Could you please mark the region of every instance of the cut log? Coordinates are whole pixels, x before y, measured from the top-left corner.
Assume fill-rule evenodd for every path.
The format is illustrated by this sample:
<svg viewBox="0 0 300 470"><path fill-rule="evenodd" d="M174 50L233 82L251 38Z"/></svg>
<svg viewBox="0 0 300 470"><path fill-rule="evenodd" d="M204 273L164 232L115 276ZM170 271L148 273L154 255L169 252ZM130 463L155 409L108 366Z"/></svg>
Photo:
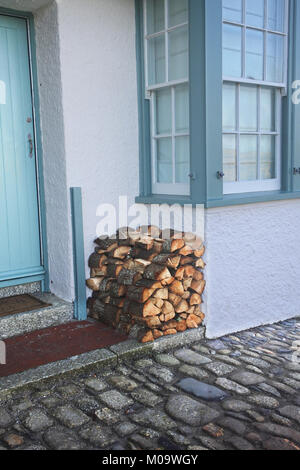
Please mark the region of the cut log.
<svg viewBox="0 0 300 470"><path fill-rule="evenodd" d="M139 228L139 230L142 235L152 237L153 239L158 238L160 238L161 232L160 228L156 226L152 225L144 225Z"/></svg>
<svg viewBox="0 0 300 470"><path fill-rule="evenodd" d="M173 335L177 334L177 330L175 329L169 329L165 331L164 332L164 336Z"/></svg>
<svg viewBox="0 0 300 470"><path fill-rule="evenodd" d="M161 255L157 255L153 260L153 263L161 265L166 266L169 268L177 269L178 266L180 262L181 258L180 256L171 256L168 254L159 254Z"/></svg>
<svg viewBox="0 0 300 470"><path fill-rule="evenodd" d="M200 295L196 293L193 293L191 297L189 302L191 306L200 305L202 303L202 299Z"/></svg>
<svg viewBox="0 0 300 470"><path fill-rule="evenodd" d="M169 291L170 289L170 292L176 295L181 296L184 294L184 290L182 282L175 280L170 286Z"/></svg>
<svg viewBox="0 0 300 470"><path fill-rule="evenodd" d="M173 278L175 277L169 277L171 278L167 278L161 281L163 287L168 286L173 283L175 279Z"/></svg>
<svg viewBox="0 0 300 470"><path fill-rule="evenodd" d="M125 269L123 268L120 272L117 280L118 284L126 286L132 286L136 284L142 277L142 274L136 270L131 270Z"/></svg>
<svg viewBox="0 0 300 470"><path fill-rule="evenodd" d="M157 290L153 296L155 298L159 299L168 300L169 294L169 292L167 288L163 288L158 290Z"/></svg>
<svg viewBox="0 0 300 470"><path fill-rule="evenodd" d="M200 258L195 262L195 267L199 268L204 269L206 265L203 260L204 259Z"/></svg>
<svg viewBox="0 0 300 470"><path fill-rule="evenodd" d="M153 342L154 340L154 338L153 334L151 330L143 330L139 333L138 338L138 339L141 343L145 344L143 343Z"/></svg>
<svg viewBox="0 0 300 470"><path fill-rule="evenodd" d="M162 337L163 336L164 336L163 332L159 330L155 329L154 331L153 329L153 335L154 339L158 339Z"/></svg>
<svg viewBox="0 0 300 470"><path fill-rule="evenodd" d="M90 257L88 261L88 264L89 268L100 268L104 265L107 260L107 256L101 254L95 253L93 253Z"/></svg>
<svg viewBox="0 0 300 470"><path fill-rule="evenodd" d="M109 290L110 295L113 297L121 297L125 295L126 293L126 286L124 285L119 285L118 282L115 281L111 283Z"/></svg>
<svg viewBox="0 0 300 470"><path fill-rule="evenodd" d="M150 288L144 287L134 287L134 286L128 288L128 298L139 303L145 303L153 294L155 290Z"/></svg>
<svg viewBox="0 0 300 470"><path fill-rule="evenodd" d="M161 314L159 318L162 323L167 322L175 318L175 312L167 314Z"/></svg>
<svg viewBox="0 0 300 470"><path fill-rule="evenodd" d="M145 318L148 317L156 316L160 315L161 311L161 309L157 307L153 301L154 300L148 300L145 304L141 304L134 302L130 303L128 311L131 315L135 315L140 316Z"/></svg>
<svg viewBox="0 0 300 470"><path fill-rule="evenodd" d="M188 328L190 329L197 328L201 325L202 321L203 320L199 317L193 314L190 314L186 321L187 327Z"/></svg>
<svg viewBox="0 0 300 470"><path fill-rule="evenodd" d="M182 267L178 269L175 274L175 278L178 280L182 281L184 277L185 271L185 267Z"/></svg>
<svg viewBox="0 0 300 470"><path fill-rule="evenodd" d="M132 315L131 317L134 322L145 326L148 328L153 329L157 328L161 326L161 322L159 317L157 316L155 316L144 318L140 316L138 316Z"/></svg>
<svg viewBox="0 0 300 470"><path fill-rule="evenodd" d="M177 323L176 328L177 332L183 332L187 330L187 325L185 320L183 319L179 321L177 321Z"/></svg>
<svg viewBox="0 0 300 470"><path fill-rule="evenodd" d="M129 246L119 246L119 247L115 249L110 252L110 256L114 258L122 260L126 258L130 252L132 248Z"/></svg>
<svg viewBox="0 0 300 470"><path fill-rule="evenodd" d="M203 245L202 248L199 249L195 249L194 252L194 256L197 258L201 258L205 253L205 248Z"/></svg>
<svg viewBox="0 0 300 470"><path fill-rule="evenodd" d="M183 266L189 265L193 263L194 261L195 260L191 257L187 256L182 256L181 258L180 265Z"/></svg>
<svg viewBox="0 0 300 470"><path fill-rule="evenodd" d="M146 236L144 237L139 239L135 242L135 246L149 252L150 251L152 250L154 243L154 242L153 238L147 237Z"/></svg>
<svg viewBox="0 0 300 470"><path fill-rule="evenodd" d="M164 315L175 314L175 310L174 307L171 302L167 301L165 301L162 307L162 314Z"/></svg>
<svg viewBox="0 0 300 470"><path fill-rule="evenodd" d="M189 310L189 305L187 301L183 300L181 300L177 306L175 308L175 312L178 314L187 312L188 308Z"/></svg>
<svg viewBox="0 0 300 470"><path fill-rule="evenodd" d="M159 239L154 239L153 250L154 253L157 254L161 253L163 249L163 240Z"/></svg>
<svg viewBox="0 0 300 470"><path fill-rule="evenodd" d="M187 279L186 278L183 282L183 287L185 291L186 291L190 288L193 281L193 279L191 278Z"/></svg>
<svg viewBox="0 0 300 470"><path fill-rule="evenodd" d="M163 288L161 282L152 280L144 279L140 279L136 284L137 287L146 287L146 288L155 290Z"/></svg>
<svg viewBox="0 0 300 470"><path fill-rule="evenodd" d="M106 267L107 269L107 276L113 278L117 278L122 270L123 269L123 265L117 265L111 264Z"/></svg>
<svg viewBox="0 0 300 470"><path fill-rule="evenodd" d="M86 284L88 288L96 292L99 292L100 288L100 286L104 278L105 277L93 277L95 278L91 278L86 281Z"/></svg>
<svg viewBox="0 0 300 470"><path fill-rule="evenodd" d="M185 244L185 243L183 239L166 239L168 240L164 240L163 245L162 251L165 253L173 253L183 248Z"/></svg>
<svg viewBox="0 0 300 470"><path fill-rule="evenodd" d="M206 284L206 282L204 281L196 281L194 280L191 285L191 289L193 290L201 296L204 291Z"/></svg>
<svg viewBox="0 0 300 470"><path fill-rule="evenodd" d="M169 292L169 302L174 306L172 307L176 307L181 300L181 297L177 295L172 293L173 292Z"/></svg>
<svg viewBox="0 0 300 470"><path fill-rule="evenodd" d="M193 254L193 249L189 246L187 245L183 247L179 252L179 254L184 256L188 256Z"/></svg>
<svg viewBox="0 0 300 470"><path fill-rule="evenodd" d="M95 245L96 243L100 249L106 252L109 252L117 248L118 244L116 240L108 237L104 238L98 238L94 241Z"/></svg>
<svg viewBox="0 0 300 470"><path fill-rule="evenodd" d="M190 300L189 299L191 295L191 292L190 291L186 291L182 296L182 299L186 300Z"/></svg>
<svg viewBox="0 0 300 470"><path fill-rule="evenodd" d="M105 277L107 274L107 266L103 266L100 268L91 268L90 273L90 277Z"/></svg>
<svg viewBox="0 0 300 470"><path fill-rule="evenodd" d="M160 265L152 264L146 268L144 274L145 279L156 280L161 281L168 278L172 277L168 268L159 266Z"/></svg>

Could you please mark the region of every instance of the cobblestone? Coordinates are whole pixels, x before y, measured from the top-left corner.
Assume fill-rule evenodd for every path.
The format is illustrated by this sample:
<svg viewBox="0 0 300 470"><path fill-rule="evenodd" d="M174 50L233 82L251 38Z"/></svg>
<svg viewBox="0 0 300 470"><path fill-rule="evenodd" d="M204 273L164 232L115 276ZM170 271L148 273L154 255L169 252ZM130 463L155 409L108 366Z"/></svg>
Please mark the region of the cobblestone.
<svg viewBox="0 0 300 470"><path fill-rule="evenodd" d="M128 359L109 369L84 371L79 375L59 378L56 383L38 383L30 389L22 390L0 401L0 450L43 450L47 449L68 450L86 449L125 450L152 449L179 450L253 450L300 450L300 444L300 363L292 362L293 342L300 339L300 319L295 319L275 325L258 328L212 341L203 339L199 342L141 359Z"/></svg>

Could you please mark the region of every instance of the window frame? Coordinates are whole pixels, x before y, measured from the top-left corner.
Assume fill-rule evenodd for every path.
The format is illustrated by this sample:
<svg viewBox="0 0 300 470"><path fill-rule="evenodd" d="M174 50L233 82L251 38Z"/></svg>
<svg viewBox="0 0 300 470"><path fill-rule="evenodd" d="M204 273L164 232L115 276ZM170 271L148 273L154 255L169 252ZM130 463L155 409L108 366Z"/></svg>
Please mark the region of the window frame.
<svg viewBox="0 0 300 470"><path fill-rule="evenodd" d="M293 175L293 165L298 165L299 153L299 142L296 138L300 121L299 113L292 101L293 90L291 84L300 77L300 16L300 2L289 0L289 33L288 48L289 52L288 65L288 74L286 95L282 100L282 137L281 186L280 190L243 193L226 195L222 192L224 183L220 174L223 170L222 133L222 85L223 81L222 70L222 0L189 0L189 29L190 51L189 75L190 91L190 140L191 162L191 196L152 194L152 181L150 123L150 111L149 100L145 99L145 74L143 34L143 15L142 0L136 0L136 39L139 121L140 193L136 199L136 203L163 204L204 204L207 208L300 198L300 177Z"/></svg>

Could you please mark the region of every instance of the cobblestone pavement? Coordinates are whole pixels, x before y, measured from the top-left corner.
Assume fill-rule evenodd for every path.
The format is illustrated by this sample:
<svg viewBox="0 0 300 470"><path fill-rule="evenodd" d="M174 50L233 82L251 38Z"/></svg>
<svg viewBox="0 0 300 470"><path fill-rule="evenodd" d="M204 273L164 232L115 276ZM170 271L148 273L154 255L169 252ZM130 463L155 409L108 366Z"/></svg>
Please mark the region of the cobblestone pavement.
<svg viewBox="0 0 300 470"><path fill-rule="evenodd" d="M131 449L204 450L241 449L300 450L300 360L292 356L300 337L300 319L260 328L213 341L205 340L187 347L151 357L125 361L113 369L85 373L80 376L64 378L23 391L0 403L0 449L97 449L116 450Z"/></svg>

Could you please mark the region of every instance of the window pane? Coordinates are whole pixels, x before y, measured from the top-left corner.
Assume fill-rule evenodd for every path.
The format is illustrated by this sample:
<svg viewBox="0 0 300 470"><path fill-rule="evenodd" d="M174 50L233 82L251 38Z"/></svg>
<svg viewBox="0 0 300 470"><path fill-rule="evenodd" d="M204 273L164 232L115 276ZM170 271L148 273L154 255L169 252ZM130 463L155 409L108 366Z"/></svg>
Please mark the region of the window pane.
<svg viewBox="0 0 300 470"><path fill-rule="evenodd" d="M172 134L172 110L171 89L163 89L156 92L156 130L157 134Z"/></svg>
<svg viewBox="0 0 300 470"><path fill-rule="evenodd" d="M189 85L181 85L175 88L175 121L176 133L189 133Z"/></svg>
<svg viewBox="0 0 300 470"><path fill-rule="evenodd" d="M246 23L247 25L262 28L264 27L264 0L246 0Z"/></svg>
<svg viewBox="0 0 300 470"><path fill-rule="evenodd" d="M223 75L229 77L242 77L242 52L241 54L242 46L242 28L240 27L224 24L223 27Z"/></svg>
<svg viewBox="0 0 300 470"><path fill-rule="evenodd" d="M273 179L276 177L275 164L275 136L261 136L261 179Z"/></svg>
<svg viewBox="0 0 300 470"><path fill-rule="evenodd" d="M153 85L166 82L165 71L165 34L157 37L153 38L148 41L148 68L149 72L148 75L149 85Z"/></svg>
<svg viewBox="0 0 300 470"><path fill-rule="evenodd" d="M233 182L237 181L237 162L236 153L237 155L236 148L236 135L223 135L223 170L225 174L224 179L225 182Z"/></svg>
<svg viewBox="0 0 300 470"><path fill-rule="evenodd" d="M188 21L188 0L168 0L169 2L169 27L171 27L184 23Z"/></svg>
<svg viewBox="0 0 300 470"><path fill-rule="evenodd" d="M188 176L190 168L190 156L189 137L177 137L175 140L175 165L176 183L183 183L188 184L189 180Z"/></svg>
<svg viewBox="0 0 300 470"><path fill-rule="evenodd" d="M157 183L173 183L172 160L172 138L163 138L157 140Z"/></svg>
<svg viewBox="0 0 300 470"><path fill-rule="evenodd" d="M241 86L240 89L240 129L242 132L247 131L247 132L256 131L258 126L257 121L257 113L258 115L257 106L257 87L251 86Z"/></svg>
<svg viewBox="0 0 300 470"><path fill-rule="evenodd" d="M229 84L224 84L223 87L223 130L236 130L236 86Z"/></svg>
<svg viewBox="0 0 300 470"><path fill-rule="evenodd" d="M261 91L261 130L264 131L271 132L275 131L275 91L270 88L262 88Z"/></svg>
<svg viewBox="0 0 300 470"><path fill-rule="evenodd" d="M239 173L240 171L239 177L240 181L252 181L257 179L257 136L241 135L240 138L240 164Z"/></svg>
<svg viewBox="0 0 300 470"><path fill-rule="evenodd" d="M147 0L147 34L151 34L157 32L159 32L165 29L165 15L164 0Z"/></svg>
<svg viewBox="0 0 300 470"><path fill-rule="evenodd" d="M185 26L169 33L169 81L183 79L189 78L188 77L188 28L189 27Z"/></svg>
<svg viewBox="0 0 300 470"><path fill-rule="evenodd" d="M283 68L284 46L284 42L283 37L276 34L268 34L267 37L267 81L279 83L282 83L284 79L283 76Z"/></svg>
<svg viewBox="0 0 300 470"><path fill-rule="evenodd" d="M241 23L242 21L242 0L223 0L223 19L229 21Z"/></svg>
<svg viewBox="0 0 300 470"><path fill-rule="evenodd" d="M263 32L247 29L246 34L246 78L250 79L263 80L263 63L264 43L264 39Z"/></svg>
<svg viewBox="0 0 300 470"><path fill-rule="evenodd" d="M284 29L285 11L285 0L268 0L268 29L270 29L274 31L277 31L284 32L285 28Z"/></svg>

